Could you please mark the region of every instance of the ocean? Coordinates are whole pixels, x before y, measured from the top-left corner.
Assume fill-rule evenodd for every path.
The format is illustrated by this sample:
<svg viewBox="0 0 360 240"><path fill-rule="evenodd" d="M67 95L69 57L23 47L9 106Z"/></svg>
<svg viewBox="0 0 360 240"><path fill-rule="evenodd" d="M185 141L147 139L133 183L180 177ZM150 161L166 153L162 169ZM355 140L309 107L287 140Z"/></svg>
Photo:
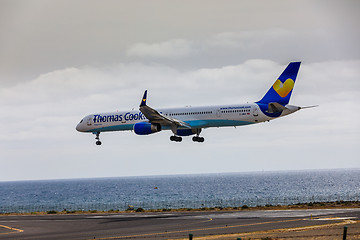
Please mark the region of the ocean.
<svg viewBox="0 0 360 240"><path fill-rule="evenodd" d="M211 207L240 207L244 205L251 206L278 205L315 202L346 201L360 201L360 169L348 170L322 170L275 172L230 173L208 174L130 177L57 180L25 181L0 182L0 213L18 212L53 211L95 210L99 211L106 210L126 210L130 204L135 208L154 209L194 208Z"/></svg>

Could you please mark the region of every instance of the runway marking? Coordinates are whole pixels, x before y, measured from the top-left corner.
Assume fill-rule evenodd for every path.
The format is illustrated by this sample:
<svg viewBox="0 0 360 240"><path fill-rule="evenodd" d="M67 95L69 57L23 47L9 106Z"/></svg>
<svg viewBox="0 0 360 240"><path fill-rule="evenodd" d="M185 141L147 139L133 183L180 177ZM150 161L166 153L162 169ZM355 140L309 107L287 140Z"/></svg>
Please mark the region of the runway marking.
<svg viewBox="0 0 360 240"><path fill-rule="evenodd" d="M101 238L97 238L87 239L90 240L94 240L92 239L101 240L114 239L125 238L140 237L144 236L161 235L176 233L184 232L188 230L180 230L178 231L173 231L159 232L155 233L141 234L132 235L120 236L109 237ZM207 222L209 222L213 220L214 219L210 218L209 219L202 221L194 223L184 224L176 224L173 226L183 226L197 224Z"/></svg>
<svg viewBox="0 0 360 240"><path fill-rule="evenodd" d="M209 222L213 220L214 219L210 218L209 219L201 221L194 223L180 224L175 224L172 226L184 226L197 224L202 223Z"/></svg>
<svg viewBox="0 0 360 240"><path fill-rule="evenodd" d="M219 238L222 239L225 237L233 238L238 237L241 235L241 237L252 237L255 233L256 235L261 234L271 234L285 232L303 231L314 230L314 229L330 227L344 225L354 224L358 222L360 222L348 219L344 221L336 223L324 224L308 226L300 227L288 228L284 228L269 230L260 231L248 232L241 233L212 235L213 236L204 236L198 237L195 239L204 240L213 239L215 240ZM178 238L175 240L185 240L189 238L187 238ZM167 239L170 240L172 239Z"/></svg>
<svg viewBox="0 0 360 240"><path fill-rule="evenodd" d="M331 217L327 218L316 218L312 220L319 221L329 221L334 220L332 221L342 220L346 220L357 219L357 217Z"/></svg>
<svg viewBox="0 0 360 240"><path fill-rule="evenodd" d="M1 236L1 234L6 235L4 234L19 233L25 231L20 229L19 229L3 225L0 225L0 227L2 227L13 231L15 232L0 233Z"/></svg>
<svg viewBox="0 0 360 240"><path fill-rule="evenodd" d="M276 221L257 223L248 224L236 225L230 225L218 227L211 227L194 229L190 229L173 231L159 232L155 233L139 234L131 235L117 236L100 238L96 238L88 239L89 240L94 240L92 239L101 240L115 239L126 238L141 237L157 235L163 235L176 233L191 232L202 231L219 229L232 228L247 226L259 225L273 223L280 223L303 220L301 219L293 219L291 220ZM210 219L205 221L212 221L211 217Z"/></svg>

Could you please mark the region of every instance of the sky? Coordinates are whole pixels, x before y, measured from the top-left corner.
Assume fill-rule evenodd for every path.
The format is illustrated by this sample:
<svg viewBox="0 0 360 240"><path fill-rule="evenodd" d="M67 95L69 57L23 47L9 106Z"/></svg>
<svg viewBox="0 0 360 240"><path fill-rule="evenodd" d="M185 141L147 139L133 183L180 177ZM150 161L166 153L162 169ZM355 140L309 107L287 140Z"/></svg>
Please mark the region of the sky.
<svg viewBox="0 0 360 240"><path fill-rule="evenodd" d="M29 1L15 0L0 0L0 154L0 181L133 176L178 174L349 168L360 168L360 107L358 98L360 94L360 5L360 1L278 0L221 1L201 0L148 1L38 0ZM201 134L205 139L205 143L193 143L190 137L185 137L181 143L170 142L171 130L145 136L138 136L132 131L101 133L102 146L95 146L95 135L75 131L76 124L87 114L137 109L144 91L148 90L147 104L154 108L230 104L252 102L260 100L290 61L302 61L290 103L299 106L320 105L316 108L305 109L280 119L248 126L204 129Z"/></svg>

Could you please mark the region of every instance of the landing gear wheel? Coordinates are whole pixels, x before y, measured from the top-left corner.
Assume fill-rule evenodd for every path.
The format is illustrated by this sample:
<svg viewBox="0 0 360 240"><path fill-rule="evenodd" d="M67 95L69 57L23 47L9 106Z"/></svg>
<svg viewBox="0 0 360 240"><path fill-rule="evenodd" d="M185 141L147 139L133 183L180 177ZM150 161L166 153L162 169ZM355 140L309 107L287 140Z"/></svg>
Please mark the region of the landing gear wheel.
<svg viewBox="0 0 360 240"><path fill-rule="evenodd" d="M170 139L171 141L180 142L182 141L182 137L176 136L171 136Z"/></svg>
<svg viewBox="0 0 360 240"><path fill-rule="evenodd" d="M96 141L96 145L101 145L103 143L100 141Z"/></svg>
<svg viewBox="0 0 360 240"><path fill-rule="evenodd" d="M191 139L195 142L204 142L204 138L203 137L195 136Z"/></svg>

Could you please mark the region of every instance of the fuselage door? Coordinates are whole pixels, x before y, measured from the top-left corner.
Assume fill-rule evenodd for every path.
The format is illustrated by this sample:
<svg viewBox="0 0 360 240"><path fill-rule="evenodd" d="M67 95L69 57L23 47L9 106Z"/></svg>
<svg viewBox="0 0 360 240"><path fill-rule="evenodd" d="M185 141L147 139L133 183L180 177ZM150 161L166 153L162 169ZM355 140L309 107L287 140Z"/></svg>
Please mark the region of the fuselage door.
<svg viewBox="0 0 360 240"><path fill-rule="evenodd" d="M220 118L221 114L221 112L219 108L216 112L216 116Z"/></svg>
<svg viewBox="0 0 360 240"><path fill-rule="evenodd" d="M92 117L88 117L87 121L87 125L90 126L92 125Z"/></svg>
<svg viewBox="0 0 360 240"><path fill-rule="evenodd" d="M256 106L253 111L253 116L256 117L258 116L258 109Z"/></svg>

